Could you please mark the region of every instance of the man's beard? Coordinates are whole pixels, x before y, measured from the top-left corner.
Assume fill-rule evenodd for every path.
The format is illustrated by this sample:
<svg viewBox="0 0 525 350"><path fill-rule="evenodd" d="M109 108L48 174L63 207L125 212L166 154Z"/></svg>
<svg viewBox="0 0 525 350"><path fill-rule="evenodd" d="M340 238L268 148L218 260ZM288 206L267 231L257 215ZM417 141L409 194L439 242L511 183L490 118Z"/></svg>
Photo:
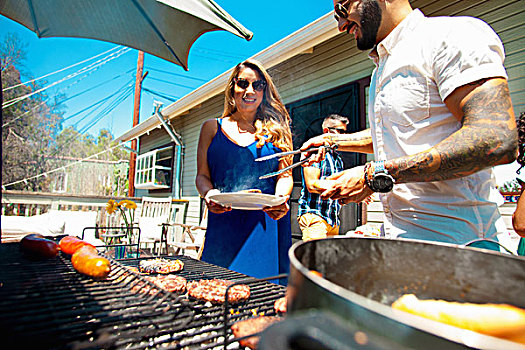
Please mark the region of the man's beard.
<svg viewBox="0 0 525 350"><path fill-rule="evenodd" d="M376 44L376 40L379 27L381 23L382 17L382 12L380 7L376 0L368 0L363 2L361 12L360 28L361 30L361 37L356 37L357 45L358 50L369 50L373 48Z"/></svg>

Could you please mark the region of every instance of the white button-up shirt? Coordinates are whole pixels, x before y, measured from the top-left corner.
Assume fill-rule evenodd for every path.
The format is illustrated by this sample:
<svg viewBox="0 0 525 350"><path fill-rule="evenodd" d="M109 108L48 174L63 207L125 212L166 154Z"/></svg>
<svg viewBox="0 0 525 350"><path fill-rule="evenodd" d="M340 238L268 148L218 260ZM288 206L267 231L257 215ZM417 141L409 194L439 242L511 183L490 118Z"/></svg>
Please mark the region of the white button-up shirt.
<svg viewBox="0 0 525 350"><path fill-rule="evenodd" d="M481 20L467 17L426 17L418 10L414 10L378 45L371 56L376 66L371 79L370 92L369 115L376 160L387 160L426 151L460 129L461 125L448 109L443 101L458 87L483 78L498 77L508 78L503 65L504 51L501 41L493 30ZM385 232L387 236L438 241L461 244L477 238L496 238L496 234L506 230L498 209L504 200L496 188L492 168L461 178L443 181L396 184L392 192L381 196L385 217Z"/></svg>

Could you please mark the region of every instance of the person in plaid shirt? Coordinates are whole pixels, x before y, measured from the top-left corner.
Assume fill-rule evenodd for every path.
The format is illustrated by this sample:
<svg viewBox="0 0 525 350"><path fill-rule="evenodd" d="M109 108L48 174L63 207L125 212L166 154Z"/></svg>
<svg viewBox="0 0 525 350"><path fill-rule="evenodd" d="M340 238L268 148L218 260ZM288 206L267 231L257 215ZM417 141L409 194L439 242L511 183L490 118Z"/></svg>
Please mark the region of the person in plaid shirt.
<svg viewBox="0 0 525 350"><path fill-rule="evenodd" d="M303 167L302 186L301 194L299 201L298 221L302 234L302 239L306 241L308 240L324 238L339 234L339 219L338 215L341 207L340 203L336 200L327 199L323 201L320 197L322 190L318 185L319 181L333 174L343 170L343 163L342 159L338 153L328 151L324 160L319 163L315 163L307 167ZM346 128L349 121L346 117L335 114L331 114L325 118L322 124L323 133L341 134L346 132Z"/></svg>

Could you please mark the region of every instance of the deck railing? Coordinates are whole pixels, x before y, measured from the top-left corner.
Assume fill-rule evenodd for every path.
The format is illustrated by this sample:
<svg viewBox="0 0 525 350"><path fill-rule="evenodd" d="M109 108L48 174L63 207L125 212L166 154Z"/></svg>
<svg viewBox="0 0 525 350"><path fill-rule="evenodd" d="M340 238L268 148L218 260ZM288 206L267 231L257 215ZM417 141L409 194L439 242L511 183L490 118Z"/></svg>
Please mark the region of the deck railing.
<svg viewBox="0 0 525 350"><path fill-rule="evenodd" d="M100 196L78 195L33 192L13 191L2 191L2 215L32 216L45 213L52 209L55 210L80 211L97 211L97 226L109 226L111 220L109 216L106 212L106 205L109 199L114 199L118 201L125 199L131 200L135 202L140 206L141 199L136 197L110 197Z"/></svg>
<svg viewBox="0 0 525 350"><path fill-rule="evenodd" d="M110 215L106 212L106 203L111 199L118 201L126 199L133 201L137 204L136 216L140 213L141 197L117 197L63 194L51 193L29 192L4 190L2 193L2 204L1 215L7 215L30 216L46 213L50 210L77 211L97 211L97 226L113 226L119 223L120 219L118 216ZM173 215L172 220L175 222L184 223L188 204L188 200L173 200Z"/></svg>

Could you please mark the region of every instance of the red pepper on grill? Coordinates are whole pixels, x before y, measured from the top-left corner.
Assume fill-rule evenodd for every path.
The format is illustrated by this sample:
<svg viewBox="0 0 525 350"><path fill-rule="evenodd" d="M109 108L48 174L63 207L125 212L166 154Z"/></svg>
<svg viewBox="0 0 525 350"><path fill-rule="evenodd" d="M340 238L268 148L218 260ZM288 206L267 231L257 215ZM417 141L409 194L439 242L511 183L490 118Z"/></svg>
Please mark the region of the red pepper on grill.
<svg viewBox="0 0 525 350"><path fill-rule="evenodd" d="M54 241L44 238L44 236L39 234L30 234L23 237L20 242L20 247L21 251L25 253L27 257L34 259L50 258L58 255L59 247Z"/></svg>
<svg viewBox="0 0 525 350"><path fill-rule="evenodd" d="M82 247L85 246L89 246L94 248L94 246L74 236L66 236L60 240L59 245L61 250L65 253L71 255L73 254Z"/></svg>

